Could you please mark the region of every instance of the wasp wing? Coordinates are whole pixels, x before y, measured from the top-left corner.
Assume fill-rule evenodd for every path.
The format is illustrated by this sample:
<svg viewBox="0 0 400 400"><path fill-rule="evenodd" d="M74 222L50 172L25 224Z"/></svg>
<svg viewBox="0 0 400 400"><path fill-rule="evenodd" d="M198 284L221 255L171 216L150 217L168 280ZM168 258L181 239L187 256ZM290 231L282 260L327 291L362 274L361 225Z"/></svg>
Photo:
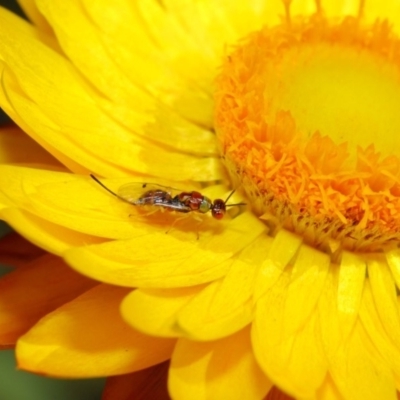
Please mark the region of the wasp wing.
<svg viewBox="0 0 400 400"><path fill-rule="evenodd" d="M179 189L153 183L136 182L132 182L121 186L118 190L118 196L122 199L134 205L147 205L157 203L163 203L164 198L166 203L168 198L173 198L177 194L182 191Z"/></svg>

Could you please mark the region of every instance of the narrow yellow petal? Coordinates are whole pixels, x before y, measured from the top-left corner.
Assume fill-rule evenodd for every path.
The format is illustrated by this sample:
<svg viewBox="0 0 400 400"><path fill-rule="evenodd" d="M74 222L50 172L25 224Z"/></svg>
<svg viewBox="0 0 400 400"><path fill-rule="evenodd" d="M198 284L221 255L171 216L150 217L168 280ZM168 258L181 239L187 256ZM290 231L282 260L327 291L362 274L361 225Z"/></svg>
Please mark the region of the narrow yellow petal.
<svg viewBox="0 0 400 400"><path fill-rule="evenodd" d="M286 230L282 229L277 234L270 245L269 252L259 271L259 274L257 278L254 293L255 300L262 296L279 278L284 269L293 258L301 245L302 241L302 238Z"/></svg>
<svg viewBox="0 0 400 400"><path fill-rule="evenodd" d="M395 282L397 287L400 287L400 250L396 249L386 252L385 256Z"/></svg>
<svg viewBox="0 0 400 400"><path fill-rule="evenodd" d="M190 399L203 400L214 398L219 399L250 399L259 400L265 396L270 389L272 385L257 365L251 347L248 328L229 337L217 341L202 343L183 339L179 340L173 355L169 375L169 389L171 397L178 400Z"/></svg>
<svg viewBox="0 0 400 400"><path fill-rule="evenodd" d="M323 345L324 351L327 357L333 356L336 352L339 345L343 342L344 334L342 330L342 317L339 313L338 304L338 274L334 266L329 274L322 293L318 303L318 313L319 319L321 340ZM347 331L347 327L343 330Z"/></svg>
<svg viewBox="0 0 400 400"><path fill-rule="evenodd" d="M141 334L130 327L120 318L118 310L121 301L129 290L105 285L100 285L44 317L26 334L19 339L16 350L19 368L47 375L67 377L88 377L123 374L142 369L161 362L169 358L175 342L169 339L157 339Z"/></svg>
<svg viewBox="0 0 400 400"><path fill-rule="evenodd" d="M400 348L400 315L398 307L397 290L392 274L386 262L383 258L378 256L374 257L370 256L367 260L369 279L375 303L383 325L389 336L399 350Z"/></svg>
<svg viewBox="0 0 400 400"><path fill-rule="evenodd" d="M194 296L204 289L204 285L194 286L195 287L172 289L137 289L128 294L124 299L121 305L121 312L124 320L136 329L149 335L165 337L178 337L183 335L177 324L177 315L181 308L185 306Z"/></svg>
<svg viewBox="0 0 400 400"><path fill-rule="evenodd" d="M339 314L341 330L345 338L350 334L357 319L366 275L366 263L363 257L354 253L343 251L339 270L337 294L337 305Z"/></svg>
<svg viewBox="0 0 400 400"><path fill-rule="evenodd" d="M303 326L294 334L286 316L286 301L290 277L289 273L282 273L280 280L257 302L255 317L252 329L252 342L256 358L265 373L285 392L300 398L312 398L318 388L322 383L327 370L327 364L323 352L321 339L315 310L310 316Z"/></svg>
<svg viewBox="0 0 400 400"><path fill-rule="evenodd" d="M285 307L285 331L293 334L305 324L308 318L313 311L322 293L330 266L330 259L328 255L303 244L299 251L292 269L291 280L288 289Z"/></svg>
<svg viewBox="0 0 400 400"><path fill-rule="evenodd" d="M360 323L357 323L353 332L344 345L340 346L334 357L329 360L329 369L334 382L339 391L345 399L353 399L374 400L378 399L393 400L397 399L395 386L391 369L381 358L376 349L374 344L370 341Z"/></svg>
<svg viewBox="0 0 400 400"><path fill-rule="evenodd" d="M394 375L397 381L400 382L400 351L390 338L390 335L386 332L376 307L371 289L371 285L367 282L364 289L360 312L360 318L364 328L371 341L373 342L375 347L378 349L381 356L392 369Z"/></svg>

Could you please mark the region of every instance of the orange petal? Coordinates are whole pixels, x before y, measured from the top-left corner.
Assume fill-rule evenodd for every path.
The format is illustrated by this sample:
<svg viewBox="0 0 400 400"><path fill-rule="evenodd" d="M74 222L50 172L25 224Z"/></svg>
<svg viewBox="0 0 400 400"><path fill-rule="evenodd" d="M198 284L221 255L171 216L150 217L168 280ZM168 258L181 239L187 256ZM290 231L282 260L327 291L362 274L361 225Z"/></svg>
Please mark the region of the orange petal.
<svg viewBox="0 0 400 400"><path fill-rule="evenodd" d="M166 362L134 373L112 377L107 379L105 388L103 392L102 400L112 400L147 399L168 400L170 399L167 388L167 378L169 363Z"/></svg>
<svg viewBox="0 0 400 400"><path fill-rule="evenodd" d="M263 399L266 400L293 400L293 398L283 392L276 387L273 387L269 392L267 396Z"/></svg>
<svg viewBox="0 0 400 400"><path fill-rule="evenodd" d="M24 11L24 12L28 17L30 21L31 21L38 27L45 32L49 34L52 34L52 30L50 26L42 14L40 13L34 0L18 0L18 2L21 7Z"/></svg>
<svg viewBox="0 0 400 400"><path fill-rule="evenodd" d="M8 234L0 239L0 264L4 264L15 267L18 267L25 264L30 261L31 261L46 253L41 249L25 239L17 233L13 232Z"/></svg>
<svg viewBox="0 0 400 400"><path fill-rule="evenodd" d="M119 313L119 307L122 300L130 290L106 285L99 285L44 317L26 334L19 339L16 350L19 368L46 375L65 377L89 377L117 375L133 372L162 362L169 358L176 342L170 339L159 339L144 335L133 329L124 322Z"/></svg>
<svg viewBox="0 0 400 400"><path fill-rule="evenodd" d="M36 165L51 167L63 168L61 164L49 153L47 152L19 128L13 125L0 127L0 163L4 164L6 163L13 164Z"/></svg>
<svg viewBox="0 0 400 400"><path fill-rule="evenodd" d="M76 273L67 266L62 259L49 255L45 255L30 263L29 263L6 275L0 279L0 344L5 345L13 345L17 339L35 324L42 317L65 303L70 301L95 285L95 282Z"/></svg>
<svg viewBox="0 0 400 400"><path fill-rule="evenodd" d="M235 399L258 400L267 394L272 385L256 363L251 347L249 329L247 328L229 337L211 342L196 342L185 339L179 339L171 361L168 386L172 397L176 400L194 399L198 400L207 399Z"/></svg>

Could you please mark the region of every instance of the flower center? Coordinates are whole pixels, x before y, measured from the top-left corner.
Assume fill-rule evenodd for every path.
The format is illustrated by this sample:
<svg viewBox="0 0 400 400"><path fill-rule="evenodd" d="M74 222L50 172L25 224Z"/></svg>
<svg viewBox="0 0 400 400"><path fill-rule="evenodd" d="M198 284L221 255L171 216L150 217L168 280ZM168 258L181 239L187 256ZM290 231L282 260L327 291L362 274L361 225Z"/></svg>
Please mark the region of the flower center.
<svg viewBox="0 0 400 400"><path fill-rule="evenodd" d="M400 161L397 155L400 145L400 117L398 111L400 100L400 42L384 22L364 27L358 19L347 18L338 24L330 23L321 16L315 16L307 20L301 20L251 34L226 60L217 82L216 101L216 127L222 154L232 178L237 185L242 185L253 205L254 211L269 223L273 229L284 227L303 235L309 242L320 247L358 249L376 251L397 244L400 236Z"/></svg>

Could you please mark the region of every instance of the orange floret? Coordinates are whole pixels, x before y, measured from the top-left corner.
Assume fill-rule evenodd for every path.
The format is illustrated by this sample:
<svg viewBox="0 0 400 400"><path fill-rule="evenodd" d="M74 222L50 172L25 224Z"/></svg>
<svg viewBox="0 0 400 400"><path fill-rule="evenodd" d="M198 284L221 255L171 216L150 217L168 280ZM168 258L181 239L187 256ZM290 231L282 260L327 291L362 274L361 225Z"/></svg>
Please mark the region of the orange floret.
<svg viewBox="0 0 400 400"><path fill-rule="evenodd" d="M358 19L349 17L338 23L329 22L319 14L310 19L289 20L277 27L264 29L251 35L227 57L217 82L216 99L216 127L222 154L233 180L239 181L254 204L254 211L277 226L283 226L303 234L309 230L309 240L315 244L326 245L333 237L349 248L372 249L395 242L400 238L400 162L398 157L400 120L397 108L400 103L400 41L391 31L386 22L377 22L372 26L363 26Z"/></svg>

